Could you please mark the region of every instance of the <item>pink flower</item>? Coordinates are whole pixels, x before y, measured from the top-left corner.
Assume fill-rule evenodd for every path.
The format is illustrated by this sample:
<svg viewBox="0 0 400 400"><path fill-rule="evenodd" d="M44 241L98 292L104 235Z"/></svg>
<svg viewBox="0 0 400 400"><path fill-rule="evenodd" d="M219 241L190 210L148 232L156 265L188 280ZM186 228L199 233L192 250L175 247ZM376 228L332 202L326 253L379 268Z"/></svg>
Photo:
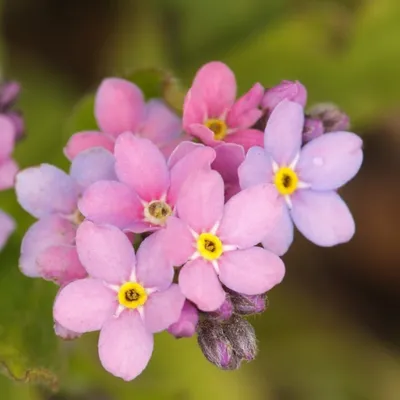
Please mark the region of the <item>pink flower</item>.
<svg viewBox="0 0 400 400"><path fill-rule="evenodd" d="M199 313L196 307L190 302L186 300L182 309L179 319L168 328L168 332L177 338L192 337L196 333L196 329L199 319Z"/></svg>
<svg viewBox="0 0 400 400"><path fill-rule="evenodd" d="M200 170L182 189L177 204L177 213L179 218L169 217L166 229L159 232L166 252L175 265L185 264L179 273L179 284L183 294L202 311L213 311L219 308L225 300L225 293L220 283L237 292L251 295L264 293L280 282L284 275L284 264L276 255L259 247L255 247L267 233L275 228L275 222L279 217L278 196L272 185L262 185L239 192L224 205L224 186L222 178L215 170Z"/></svg>
<svg viewBox="0 0 400 400"><path fill-rule="evenodd" d="M149 362L153 349L153 333L165 330L179 318L185 300L178 286L172 283L173 275L173 267L164 256L155 233L143 241L136 255L130 242L122 231L110 226L97 226L86 220L79 226L77 234L77 248L80 258L90 277L72 282L59 292L54 305L54 318L62 327L78 333L82 333L100 330L99 345L99 357L104 368L111 373L127 381L132 380L142 372Z"/></svg>
<svg viewBox="0 0 400 400"><path fill-rule="evenodd" d="M223 141L241 144L246 150L250 147L262 143L262 132L251 128L263 114L259 108L264 92L263 86L258 83L253 86L250 91L236 101L236 81L233 72L224 64L220 62L210 62L202 67L197 73L192 85L185 98L183 117L183 126L186 132L198 138L207 145L215 147Z"/></svg>
<svg viewBox="0 0 400 400"><path fill-rule="evenodd" d="M150 140L137 137L130 133L124 133L117 138L115 146L115 169L119 182L99 181L88 188L79 203L79 209L85 217L97 223L104 223L113 225L122 229L138 233L158 229L164 226L169 216L174 213L174 209L181 187L194 171L203 168L209 168L215 157L215 153L213 149L201 145L187 146L186 141L179 145L167 162L159 149ZM187 147L194 152L187 154Z"/></svg>
<svg viewBox="0 0 400 400"><path fill-rule="evenodd" d="M101 84L97 92L95 100L95 115L100 131L87 131L76 133L71 137L64 150L65 155L71 160L83 150L94 147L102 147L113 152L115 140L122 132L130 132L140 137L144 137L151 140L168 155L179 142L183 141L181 119L160 100L153 99L146 103L140 89L134 84L126 80L117 78L106 78Z"/></svg>
<svg viewBox="0 0 400 400"><path fill-rule="evenodd" d="M355 232L355 223L348 208L336 190L353 178L359 170L363 160L362 141L357 135L347 132L339 132L327 133L314 139L301 148L304 123L304 112L301 104L283 100L272 113L265 129L265 148L257 147L250 149L243 164L239 168L240 185L244 189L266 183L273 183L279 199L279 205L282 210L276 229L265 236L262 242L264 246L280 255L285 253L293 240L293 223L306 238L319 246L331 246L349 241Z"/></svg>
<svg viewBox="0 0 400 400"><path fill-rule="evenodd" d="M82 270L71 246L74 246L76 228L83 219L77 208L78 199L89 185L100 179L115 179L114 164L115 160L112 154L100 147L83 152L73 160L70 170L70 175L52 165L44 164L38 167L27 168L17 174L15 189L19 203L26 211L39 220L30 227L22 240L20 262L20 268L25 275L32 277L43 277L54 280L60 284L66 283L76 278L82 277Z"/></svg>

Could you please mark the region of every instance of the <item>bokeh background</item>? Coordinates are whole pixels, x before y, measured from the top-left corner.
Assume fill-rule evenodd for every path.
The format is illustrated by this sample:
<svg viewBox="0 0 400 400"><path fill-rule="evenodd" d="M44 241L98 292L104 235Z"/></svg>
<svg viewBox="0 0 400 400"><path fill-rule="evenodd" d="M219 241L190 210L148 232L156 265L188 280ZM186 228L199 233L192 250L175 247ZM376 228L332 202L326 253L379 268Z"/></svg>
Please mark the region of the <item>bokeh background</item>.
<svg viewBox="0 0 400 400"><path fill-rule="evenodd" d="M0 372L0 399L5 400L98 400L153 399L200 400L206 399L293 400L400 400L400 233L400 2L396 0L113 0L0 0L0 64L2 77L19 80L24 85L19 105L26 117L27 135L17 148L16 157L22 167L48 162L67 168L61 149L76 126L71 118L75 105L84 94L93 90L104 76L125 74L135 68L154 67L165 68L181 79L182 87L188 86L196 70L205 62L216 59L226 62L236 72L240 91L244 92L257 80L270 87L284 79L298 79L308 87L310 104L332 100L349 113L353 131L363 136L365 143L365 162L359 176L341 191L356 218L357 232L352 242L330 249L318 248L297 235L293 246L285 257L288 272L284 283L270 292L270 308L264 315L252 319L259 338L260 353L257 360L233 372L220 371L205 360L197 346L196 339L176 340L165 334L157 335L154 355L147 370L133 382L125 383L105 373L97 360L95 333L74 342L62 342L53 335L51 309L56 287L50 283L25 278L17 269L19 245L24 232L33 220L17 205L13 192L0 193L0 206L16 216L19 227L0 257ZM53 394L58 379L60 391Z"/></svg>

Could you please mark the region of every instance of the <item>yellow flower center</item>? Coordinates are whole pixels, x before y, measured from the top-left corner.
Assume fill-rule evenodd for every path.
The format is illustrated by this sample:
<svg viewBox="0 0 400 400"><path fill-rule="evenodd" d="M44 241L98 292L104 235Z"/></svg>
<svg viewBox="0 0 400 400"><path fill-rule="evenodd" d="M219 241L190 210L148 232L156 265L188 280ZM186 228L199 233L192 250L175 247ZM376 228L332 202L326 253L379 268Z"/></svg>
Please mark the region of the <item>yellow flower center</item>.
<svg viewBox="0 0 400 400"><path fill-rule="evenodd" d="M217 259L222 255L223 251L223 246L221 240L216 236L210 233L202 233L197 240L197 249L201 256L205 259L211 261Z"/></svg>
<svg viewBox="0 0 400 400"><path fill-rule="evenodd" d="M282 167L275 173L274 182L276 187L279 193L283 195L289 195L293 193L297 189L299 180L297 175L295 171L288 167Z"/></svg>
<svg viewBox="0 0 400 400"><path fill-rule="evenodd" d="M227 129L228 129L226 124L225 121L218 119L208 119L204 124L205 126L211 130L214 134L214 138L217 140L223 140L225 137L227 133Z"/></svg>
<svg viewBox="0 0 400 400"><path fill-rule="evenodd" d="M147 300L147 295L146 291L143 286L138 283L131 282L127 282L121 286L118 293L118 300L121 305L127 308L134 309L145 304Z"/></svg>
<svg viewBox="0 0 400 400"><path fill-rule="evenodd" d="M145 219L149 222L153 224L159 225L163 225L168 217L172 214L172 210L170 206L166 203L162 201L153 201L149 203L144 212L145 216Z"/></svg>
<svg viewBox="0 0 400 400"><path fill-rule="evenodd" d="M79 226L85 219L84 215L77 209L76 210L72 215L72 222L77 226Z"/></svg>

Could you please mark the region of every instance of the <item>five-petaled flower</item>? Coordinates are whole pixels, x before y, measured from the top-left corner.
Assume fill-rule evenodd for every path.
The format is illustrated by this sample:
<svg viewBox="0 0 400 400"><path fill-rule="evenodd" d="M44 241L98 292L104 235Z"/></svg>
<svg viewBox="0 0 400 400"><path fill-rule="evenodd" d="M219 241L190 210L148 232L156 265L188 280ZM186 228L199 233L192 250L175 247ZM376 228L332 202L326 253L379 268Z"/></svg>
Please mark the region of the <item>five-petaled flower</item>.
<svg viewBox="0 0 400 400"><path fill-rule="evenodd" d="M124 233L114 226L98 226L89 221L84 221L78 229L76 241L77 251L89 277L72 282L59 291L54 306L54 318L63 327L77 333L82 333L100 330L98 349L101 362L105 369L115 375L128 381L140 374L149 362L153 349L153 334L165 330L179 319L185 299L177 285L172 283L173 277L173 267L160 249L157 233L153 234L142 242L136 255L131 243Z"/></svg>

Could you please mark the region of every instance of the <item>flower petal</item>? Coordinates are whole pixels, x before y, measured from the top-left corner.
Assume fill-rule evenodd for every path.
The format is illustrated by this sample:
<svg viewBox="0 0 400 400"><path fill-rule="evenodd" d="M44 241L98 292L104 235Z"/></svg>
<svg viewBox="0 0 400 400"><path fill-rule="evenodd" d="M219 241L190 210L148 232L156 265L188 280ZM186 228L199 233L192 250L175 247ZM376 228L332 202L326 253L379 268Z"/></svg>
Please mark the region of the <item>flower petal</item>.
<svg viewBox="0 0 400 400"><path fill-rule="evenodd" d="M23 274L30 277L37 277L41 276L36 260L39 255L47 248L54 245L71 245L75 242L76 228L70 221L57 215L51 215L39 220L30 227L23 238L21 246L21 253L19 261L20 268Z"/></svg>
<svg viewBox="0 0 400 400"><path fill-rule="evenodd" d="M220 272L219 277L222 283L230 289L246 295L253 295L265 293L277 284L281 282L285 273L285 268L281 259L271 252L259 247L254 247L249 249L226 252L221 257L219 261L219 268Z"/></svg>
<svg viewBox="0 0 400 400"><path fill-rule="evenodd" d="M264 87L260 83L256 83L251 89L236 101L229 112L227 116L227 123L229 127L241 128L242 129L248 128L256 123L257 120L262 116L262 112L259 108L262 99L264 94Z"/></svg>
<svg viewBox="0 0 400 400"><path fill-rule="evenodd" d="M177 146L171 154L167 162L168 167L171 169L175 166L176 163L196 149L205 146L202 144L189 141L183 141Z"/></svg>
<svg viewBox="0 0 400 400"><path fill-rule="evenodd" d="M348 132L336 132L322 135L322 136L311 141L303 147L296 169L302 181L311 184L311 188L315 190L331 190L339 188L355 176L359 170L363 161L362 140L359 136Z"/></svg>
<svg viewBox="0 0 400 400"><path fill-rule="evenodd" d="M105 286L101 280L89 278L85 278L72 282L60 290L57 295L54 305L53 311L55 320L65 328L78 333L82 333L100 330L105 321L111 317L117 308L117 297L115 292Z"/></svg>
<svg viewBox="0 0 400 400"><path fill-rule="evenodd" d="M36 218L40 218L53 213L58 213L66 215L71 214L76 210L79 191L78 185L74 182L72 178L63 171L49 164L42 164L38 167L27 168L17 174L15 188L18 200L21 206L28 212Z"/></svg>
<svg viewBox="0 0 400 400"><path fill-rule="evenodd" d="M85 217L99 224L110 224L122 229L126 229L136 222L143 220L143 206L135 192L123 183L111 181L99 181L88 187L79 202L79 209Z"/></svg>
<svg viewBox="0 0 400 400"><path fill-rule="evenodd" d="M82 265L78 257L76 247L71 245L55 245L47 248L39 254L36 260L40 275L45 279L54 281L60 285L63 286L73 281L84 278L88 275L85 269Z"/></svg>
<svg viewBox="0 0 400 400"><path fill-rule="evenodd" d="M198 258L187 263L181 270L179 276L179 285L184 296L191 301L196 304L199 309L205 311L214 311L221 306L225 299L225 294L220 283L217 275L211 263L208 262L201 258Z"/></svg>
<svg viewBox="0 0 400 400"><path fill-rule="evenodd" d="M141 136L150 140L158 146L164 145L170 141L175 139L181 135L182 131L182 124L181 120L162 100L152 99L146 104L146 117L140 132Z"/></svg>
<svg viewBox="0 0 400 400"><path fill-rule="evenodd" d="M189 133L191 133L190 125L197 124L203 124L207 117L207 106L201 97L197 95L193 96L193 93L191 89L189 89L186 95L184 100L183 111L183 118L182 122L183 126L183 129Z"/></svg>
<svg viewBox="0 0 400 400"><path fill-rule="evenodd" d="M169 172L167 167L165 158L157 147L149 140L136 137L130 133L124 133L116 140L115 151L116 164L115 166L117 175L120 181L133 188L143 200L150 201L158 199L167 192L169 185Z"/></svg>
<svg viewBox="0 0 400 400"><path fill-rule="evenodd" d="M100 147L113 152L114 146L114 141L112 137L97 131L82 131L84 132L79 132L71 136L64 148L64 154L69 160L73 160L78 154L88 149L96 147Z"/></svg>
<svg viewBox="0 0 400 400"><path fill-rule="evenodd" d="M180 193L177 203L177 210L178 216L188 224L195 232L208 231L221 219L224 206L224 184L221 176L216 171L208 170L210 171L200 170L196 174L192 175L191 179L186 181L182 187Z"/></svg>
<svg viewBox="0 0 400 400"><path fill-rule="evenodd" d="M177 284L172 284L166 291L156 292L150 295L144 307L144 320L146 328L149 332L155 333L165 330L179 319L185 300L185 298Z"/></svg>
<svg viewBox="0 0 400 400"><path fill-rule="evenodd" d="M153 350L153 335L147 331L137 311L125 311L117 318L110 318L104 325L101 330L99 340L99 357L104 368L109 372L116 376L128 381L132 380L144 370L150 360Z"/></svg>
<svg viewBox="0 0 400 400"><path fill-rule="evenodd" d="M0 163L0 190L5 190L13 187L15 182L15 177L19 169L17 163L13 160L11 158Z"/></svg>
<svg viewBox="0 0 400 400"><path fill-rule="evenodd" d="M177 162L171 170L170 175L171 182L168 194L168 202L171 206L175 205L181 189L185 183L193 174L202 169L210 169L211 164L215 158L215 152L211 147L201 146L195 148L191 153Z"/></svg>
<svg viewBox="0 0 400 400"><path fill-rule="evenodd" d="M244 161L238 168L238 173L240 185L243 190L249 187L265 183L273 183L273 178L272 163L270 157L266 153L264 149L260 147L251 147L247 153Z"/></svg>
<svg viewBox="0 0 400 400"><path fill-rule="evenodd" d="M128 280L135 267L136 259L132 244L124 233L115 227L111 226L100 226L86 220L78 227L76 238L76 244L79 257L83 265L91 277L101 279L108 283L117 284L121 284Z"/></svg>
<svg viewBox="0 0 400 400"><path fill-rule="evenodd" d="M232 143L223 143L214 148L216 155L215 159L212 165L213 169L220 173L225 183L225 185L230 184L234 184L238 182L238 175L237 171L239 167L243 162L245 158L245 153L242 146Z"/></svg>
<svg viewBox="0 0 400 400"><path fill-rule="evenodd" d="M4 160L10 157L13 151L15 142L15 136L16 134L15 129L10 119L0 114L0 164Z"/></svg>
<svg viewBox="0 0 400 400"><path fill-rule="evenodd" d="M126 80L117 78L106 78L101 84L97 92L95 100L95 114L98 124L102 131L116 137L123 132L130 131L136 133L145 116L145 104L142 92L136 85Z"/></svg>
<svg viewBox="0 0 400 400"><path fill-rule="evenodd" d="M160 241L162 244L165 257L175 266L179 266L185 263L195 252L195 240L190 231L186 223L176 217L170 216L167 221L166 228L158 232L161 237Z"/></svg>
<svg viewBox="0 0 400 400"><path fill-rule="evenodd" d="M304 109L300 104L286 100L282 100L273 111L267 123L265 131L265 148L274 161L281 165L288 165L294 160L300 149L302 138L302 134L304 123Z"/></svg>
<svg viewBox="0 0 400 400"><path fill-rule="evenodd" d="M0 210L0 250L1 250L7 241L9 237L15 229L15 223L13 219L7 214Z"/></svg>
<svg viewBox="0 0 400 400"><path fill-rule="evenodd" d="M255 129L243 129L245 130L240 130L234 133L227 135L224 140L229 143L235 143L242 146L246 152L253 146L262 146L264 142L264 136L262 131Z"/></svg>
<svg viewBox="0 0 400 400"><path fill-rule="evenodd" d="M280 196L274 187L270 184L265 184L248 188L235 195L226 203L223 217L217 233L224 244L229 244L238 246L238 248L247 248L257 244L270 232L276 228L276 223L282 210L279 202Z"/></svg>
<svg viewBox="0 0 400 400"><path fill-rule="evenodd" d="M174 336L178 338L187 337L192 337L196 333L196 329L199 319L199 312L195 306L190 302L186 300L183 306L179 319L168 328L168 332Z"/></svg>
<svg viewBox="0 0 400 400"><path fill-rule="evenodd" d="M171 284L173 279L174 273L173 263L171 261L166 255L164 247L162 231L159 231L152 234L141 243L137 252L137 261L136 274L137 280L147 288L151 288L161 290L167 289Z"/></svg>
<svg viewBox="0 0 400 400"><path fill-rule="evenodd" d="M209 128L202 124L191 124L188 129L188 132L193 136L199 139L204 144L208 146L214 147L221 143L223 141L214 139L214 134Z"/></svg>
<svg viewBox="0 0 400 400"><path fill-rule="evenodd" d="M292 202L293 206L291 212L294 223L299 230L307 239L320 246L328 247L347 242L351 239L355 232L355 224L351 214L347 206L337 193L332 191L326 192L317 192L310 190L298 190L292 197Z"/></svg>
<svg viewBox="0 0 400 400"><path fill-rule="evenodd" d="M279 256L281 256L286 253L293 241L294 233L294 228L292 220L288 210L287 206L283 197L281 197L280 202L282 211L276 222L276 226L275 229L271 230L267 236L263 238L261 242L264 248L271 251Z"/></svg>
<svg viewBox="0 0 400 400"><path fill-rule="evenodd" d="M72 162L70 170L70 175L80 186L83 189L100 180L117 180L114 167L115 163L115 159L112 153L102 148L99 147L86 150L77 155Z"/></svg>
<svg viewBox="0 0 400 400"><path fill-rule="evenodd" d="M207 117L212 118L218 118L232 106L235 100L236 94L236 82L234 74L228 66L221 62L217 62L213 61L206 64L198 70L194 79L191 89L192 97L198 98L206 105L207 111Z"/></svg>

